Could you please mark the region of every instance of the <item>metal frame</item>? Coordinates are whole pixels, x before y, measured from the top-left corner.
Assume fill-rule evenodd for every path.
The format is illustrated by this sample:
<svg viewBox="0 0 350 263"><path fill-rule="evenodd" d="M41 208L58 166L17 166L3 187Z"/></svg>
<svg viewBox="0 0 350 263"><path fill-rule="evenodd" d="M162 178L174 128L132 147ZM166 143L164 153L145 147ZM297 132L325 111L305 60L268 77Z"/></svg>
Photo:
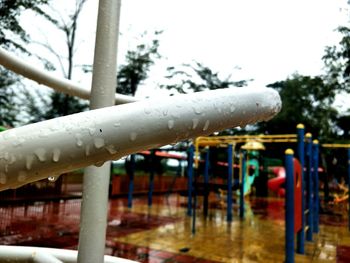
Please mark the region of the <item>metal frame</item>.
<svg viewBox="0 0 350 263"><path fill-rule="evenodd" d="M16 73L34 81L38 83L54 89L59 92L61 92L73 96L88 100L90 99L91 90L90 90L71 80L66 79L55 76L51 73L47 72L35 67L31 64L26 62L0 47L0 64L6 68ZM115 94L115 104L121 104L134 102L138 99L120 94Z"/></svg>
<svg viewBox="0 0 350 263"><path fill-rule="evenodd" d="M118 159L126 155L195 137L208 135L219 130L268 120L278 113L281 107L281 101L277 92L270 88L252 89L225 89L151 100L135 102L135 98L114 94L115 82L115 72L120 5L121 0L100 0L99 7L91 98L91 111L54 119L5 131L0 134L0 190L19 187L25 184L52 176L58 176L63 173L95 164L99 165L109 160ZM103 256L104 251L108 194L109 168L106 163L100 170L90 166L84 176L83 201L79 242L79 254L75 251L47 249L41 248L0 246L0 259L19 262L76 262L78 256L78 262L131 262L126 260ZM58 91L86 99L90 99L90 91L68 80L56 77L35 68L11 55L0 47L0 64L13 71L37 82L48 86ZM110 107L114 103L119 104L133 102L125 105Z"/></svg>
<svg viewBox="0 0 350 263"><path fill-rule="evenodd" d="M73 263L77 262L77 251L64 249L45 248L41 247L10 246L0 245L0 258L1 262L15 262L19 263L23 262L28 263L28 262L43 263L63 263L61 262L69 263ZM104 263L130 263L135 261L109 256L104 256Z"/></svg>

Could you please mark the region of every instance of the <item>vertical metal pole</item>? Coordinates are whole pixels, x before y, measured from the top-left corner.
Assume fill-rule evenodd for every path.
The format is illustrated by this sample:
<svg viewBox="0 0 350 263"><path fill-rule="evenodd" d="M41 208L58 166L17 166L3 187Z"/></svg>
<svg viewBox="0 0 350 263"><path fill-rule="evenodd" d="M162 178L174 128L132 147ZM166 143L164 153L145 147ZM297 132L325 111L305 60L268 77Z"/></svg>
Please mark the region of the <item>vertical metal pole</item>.
<svg viewBox="0 0 350 263"><path fill-rule="evenodd" d="M198 169L196 168L195 168L194 172L193 193L193 202L192 219L192 234L195 235L196 231L196 212L197 204L196 181L196 177Z"/></svg>
<svg viewBox="0 0 350 263"><path fill-rule="evenodd" d="M150 172L149 183L148 200L148 206L151 207L152 205L152 199L154 187L154 167L155 161L154 163L155 155L155 150L153 150L151 151L150 160Z"/></svg>
<svg viewBox="0 0 350 263"><path fill-rule="evenodd" d="M301 216L302 224L301 230L297 233L297 253L302 254L306 253L305 252L305 231L304 233L305 225L305 213L304 215L305 207L305 194L304 196L305 191L304 187L305 183L304 177L305 155L304 156L305 151L304 138L304 125L302 124L298 124L297 127L297 156L302 167L301 172L302 189L301 190L302 194L301 203L302 208L302 212Z"/></svg>
<svg viewBox="0 0 350 263"><path fill-rule="evenodd" d="M108 162L99 168L92 166L85 169L83 188L80 228L78 251L78 262L83 263L88 263L103 262L105 246L108 205L108 197L110 178L110 163ZM119 29L119 24L121 0L101 0L99 3L97 25L95 48L91 94L90 101L90 108L95 109L114 105L116 81L116 69L117 49Z"/></svg>
<svg viewBox="0 0 350 263"><path fill-rule="evenodd" d="M285 257L286 255L285 262L288 263L294 263L294 175L293 154L294 154L292 149L287 149L285 153L286 178L286 191L285 208L286 206L285 217L286 226L285 231Z"/></svg>
<svg viewBox="0 0 350 263"><path fill-rule="evenodd" d="M128 208L132 208L133 200L134 181L135 169L135 155L133 154L131 155L130 156L130 165L128 173L129 179L128 199Z"/></svg>
<svg viewBox="0 0 350 263"><path fill-rule="evenodd" d="M244 152L242 152L243 157L242 160L242 168L240 188L240 208L239 206L240 212L240 218L243 218L244 216L244 193L245 179L247 162L246 159L246 153Z"/></svg>
<svg viewBox="0 0 350 263"><path fill-rule="evenodd" d="M350 148L347 149L348 163L348 190L349 188L348 195L348 207L349 205L348 214L348 227L350 232Z"/></svg>
<svg viewBox="0 0 350 263"><path fill-rule="evenodd" d="M195 146L191 145L188 150L187 167L188 185L188 196L187 211L187 215L190 216L192 215L192 199L193 181L193 165L194 151L194 147Z"/></svg>
<svg viewBox="0 0 350 263"><path fill-rule="evenodd" d="M304 136L306 137L307 163L307 206L308 210L307 223L308 228L306 232L306 240L308 241L312 241L313 237L312 238L313 230L313 181L312 174L313 176L312 170L313 166L312 165L312 157L313 159L312 152L312 137L311 133L308 133Z"/></svg>
<svg viewBox="0 0 350 263"><path fill-rule="evenodd" d="M318 234L319 230L319 181L318 169L319 163L319 144L318 140L314 140L313 143L313 168L314 188L314 204L313 223L313 232Z"/></svg>
<svg viewBox="0 0 350 263"><path fill-rule="evenodd" d="M204 175L204 191L203 206L203 210L204 216L206 216L208 215L209 195L209 153L209 148L207 148L207 150L205 154L205 158Z"/></svg>
<svg viewBox="0 0 350 263"><path fill-rule="evenodd" d="M232 144L228 144L227 155L228 153L228 168L227 187L228 187L227 192L227 221L230 222L232 221L232 210L233 206L232 201L232 187L233 165L233 146Z"/></svg>

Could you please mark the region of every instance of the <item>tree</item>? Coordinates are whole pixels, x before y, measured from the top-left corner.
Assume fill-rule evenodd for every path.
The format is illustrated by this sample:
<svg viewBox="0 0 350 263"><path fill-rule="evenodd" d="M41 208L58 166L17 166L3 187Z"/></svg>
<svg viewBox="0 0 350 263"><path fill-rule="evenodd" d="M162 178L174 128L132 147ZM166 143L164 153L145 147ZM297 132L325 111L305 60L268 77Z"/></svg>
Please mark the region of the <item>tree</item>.
<svg viewBox="0 0 350 263"><path fill-rule="evenodd" d="M18 80L16 76L8 71L0 68L0 125L5 126L14 127L18 121L17 116L19 112L19 107L14 106L17 104L14 90L12 87Z"/></svg>
<svg viewBox="0 0 350 263"><path fill-rule="evenodd" d="M194 65L186 64L181 65L184 68L180 70L175 67L168 67L169 74L165 77L176 83L172 84L163 85L160 87L164 88L177 91L178 93L182 93L197 92L212 89L212 90L217 89L233 87L241 87L246 86L249 80L232 81L230 75L223 79L220 78L218 72L214 72L208 67L196 61Z"/></svg>
<svg viewBox="0 0 350 263"><path fill-rule="evenodd" d="M47 4L49 0L0 0L0 45L9 49L16 49L24 52L29 53L25 47L25 44L29 42L30 38L20 24L19 19L21 12L28 9L33 11L38 14L45 16L45 12L41 9L42 5ZM15 91L15 86L17 86L20 79L16 75L1 67L0 68L0 125L9 126L14 126L19 122L17 116L20 111L19 99Z"/></svg>
<svg viewBox="0 0 350 263"><path fill-rule="evenodd" d="M158 35L162 33L161 31L155 31L154 37L149 44L144 39L147 35L147 33L141 35L142 41L143 43L137 45L135 50L128 50L126 56L125 60L126 60L125 64L120 66L118 70L117 77L117 87L116 92L121 94L130 95L134 96L139 86L143 81L147 79L150 68L154 63L155 60L161 57L158 52L159 44Z"/></svg>
<svg viewBox="0 0 350 263"><path fill-rule="evenodd" d="M78 19L86 0L76 0L75 3L74 10L65 17L56 10L52 9L47 11L46 20L56 27L58 31L63 32L65 37L66 51L66 58L64 52L56 50L48 43L34 42L46 48L57 59L57 63L64 77L71 80L73 76L74 59L76 44L76 33L78 29ZM31 121L43 119L50 119L80 112L87 109L88 105L80 99L69 95L53 91L50 96L51 102L50 104L46 104L47 108L45 112L39 109L35 109L35 104L32 104L34 100L29 101L28 109L39 115L32 119ZM41 101L37 107L42 107L42 104L45 104L45 101ZM44 114L41 117L40 114Z"/></svg>
<svg viewBox="0 0 350 263"><path fill-rule="evenodd" d="M17 48L23 51L27 51L25 47L23 46L23 42L28 44L29 37L25 31L20 24L18 19L21 12L29 9L34 11L34 12L43 16L46 16L45 12L41 8L42 5L48 3L48 0L0 0L0 44L9 48ZM20 41L17 41L19 36ZM15 40L14 36L15 36L17 40Z"/></svg>
<svg viewBox="0 0 350 263"><path fill-rule="evenodd" d="M326 75L325 76L327 81L334 84L339 85L338 89L343 91L350 92L350 88L349 84L350 78L350 28L344 26L337 28L338 32L342 34L341 40L337 46L330 46L326 47L325 51L325 55L323 56L323 60L325 64Z"/></svg>
<svg viewBox="0 0 350 263"><path fill-rule="evenodd" d="M339 94L346 93L350 93L350 28L345 26L341 26L337 30L342 36L342 37L338 45L330 46L326 47L325 52L323 59L325 66L326 73L325 76L325 80L330 84L336 87ZM340 114L337 118L336 122L337 126L342 132L342 139L349 139L349 127L347 122L350 118L349 110L344 114Z"/></svg>
<svg viewBox="0 0 350 263"><path fill-rule="evenodd" d="M332 138L336 135L336 131L334 128L334 124L337 114L337 110L332 105L335 99L336 91L336 87L326 82L319 76L315 77L305 76L296 74L284 81L279 81L269 85L268 86L277 90L281 96L282 104L282 110L278 115L268 122L259 123L257 126L258 128L258 132L263 132L269 134L274 134L295 133L297 123L302 123L306 126L306 130L311 132L313 136L322 139Z"/></svg>

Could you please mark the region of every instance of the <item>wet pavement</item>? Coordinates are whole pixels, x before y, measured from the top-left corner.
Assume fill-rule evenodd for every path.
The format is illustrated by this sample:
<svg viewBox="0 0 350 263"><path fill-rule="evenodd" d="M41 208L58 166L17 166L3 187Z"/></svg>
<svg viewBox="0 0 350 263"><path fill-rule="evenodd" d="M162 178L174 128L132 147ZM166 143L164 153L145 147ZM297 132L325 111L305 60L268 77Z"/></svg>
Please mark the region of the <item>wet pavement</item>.
<svg viewBox="0 0 350 263"><path fill-rule="evenodd" d="M126 199L122 198L110 200L109 207L106 248L106 254L127 258L143 262L284 262L284 203L282 199L270 198L253 198L247 200L245 220L238 219L238 206L234 205L234 217L232 223L226 223L226 209L225 204L215 196L211 196L209 214L207 218L202 216L201 199L198 203L196 234L192 236L191 229L191 218L186 216L186 198L175 194L168 196L155 196L152 208L147 207L147 197L135 197L132 210L126 207ZM80 215L80 199L55 202L36 202L26 205L0 206L0 244L38 246L58 248L76 249L78 244L79 221ZM306 255L296 255L296 262L350 262L350 234L348 230L347 211L333 206L326 214L320 215L320 233L314 236L314 242L306 242Z"/></svg>

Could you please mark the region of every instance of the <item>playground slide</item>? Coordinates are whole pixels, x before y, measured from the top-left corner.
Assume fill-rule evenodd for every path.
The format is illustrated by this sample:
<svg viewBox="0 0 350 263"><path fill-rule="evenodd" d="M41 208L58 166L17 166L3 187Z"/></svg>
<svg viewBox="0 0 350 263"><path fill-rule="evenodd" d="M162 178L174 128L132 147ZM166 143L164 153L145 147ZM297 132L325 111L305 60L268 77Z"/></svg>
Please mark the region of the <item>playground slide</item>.
<svg viewBox="0 0 350 263"><path fill-rule="evenodd" d="M251 191L252 184L254 183L255 178L259 176L259 163L257 159L251 159L247 161L248 172L245 178L244 187L244 195L249 195Z"/></svg>
<svg viewBox="0 0 350 263"><path fill-rule="evenodd" d="M271 167L270 169L276 176L276 177L269 180L268 181L268 189L269 189L274 192L280 197L284 197L285 195L285 186L284 188L285 183L285 179L286 175L285 168L282 166L278 166L274 167Z"/></svg>

